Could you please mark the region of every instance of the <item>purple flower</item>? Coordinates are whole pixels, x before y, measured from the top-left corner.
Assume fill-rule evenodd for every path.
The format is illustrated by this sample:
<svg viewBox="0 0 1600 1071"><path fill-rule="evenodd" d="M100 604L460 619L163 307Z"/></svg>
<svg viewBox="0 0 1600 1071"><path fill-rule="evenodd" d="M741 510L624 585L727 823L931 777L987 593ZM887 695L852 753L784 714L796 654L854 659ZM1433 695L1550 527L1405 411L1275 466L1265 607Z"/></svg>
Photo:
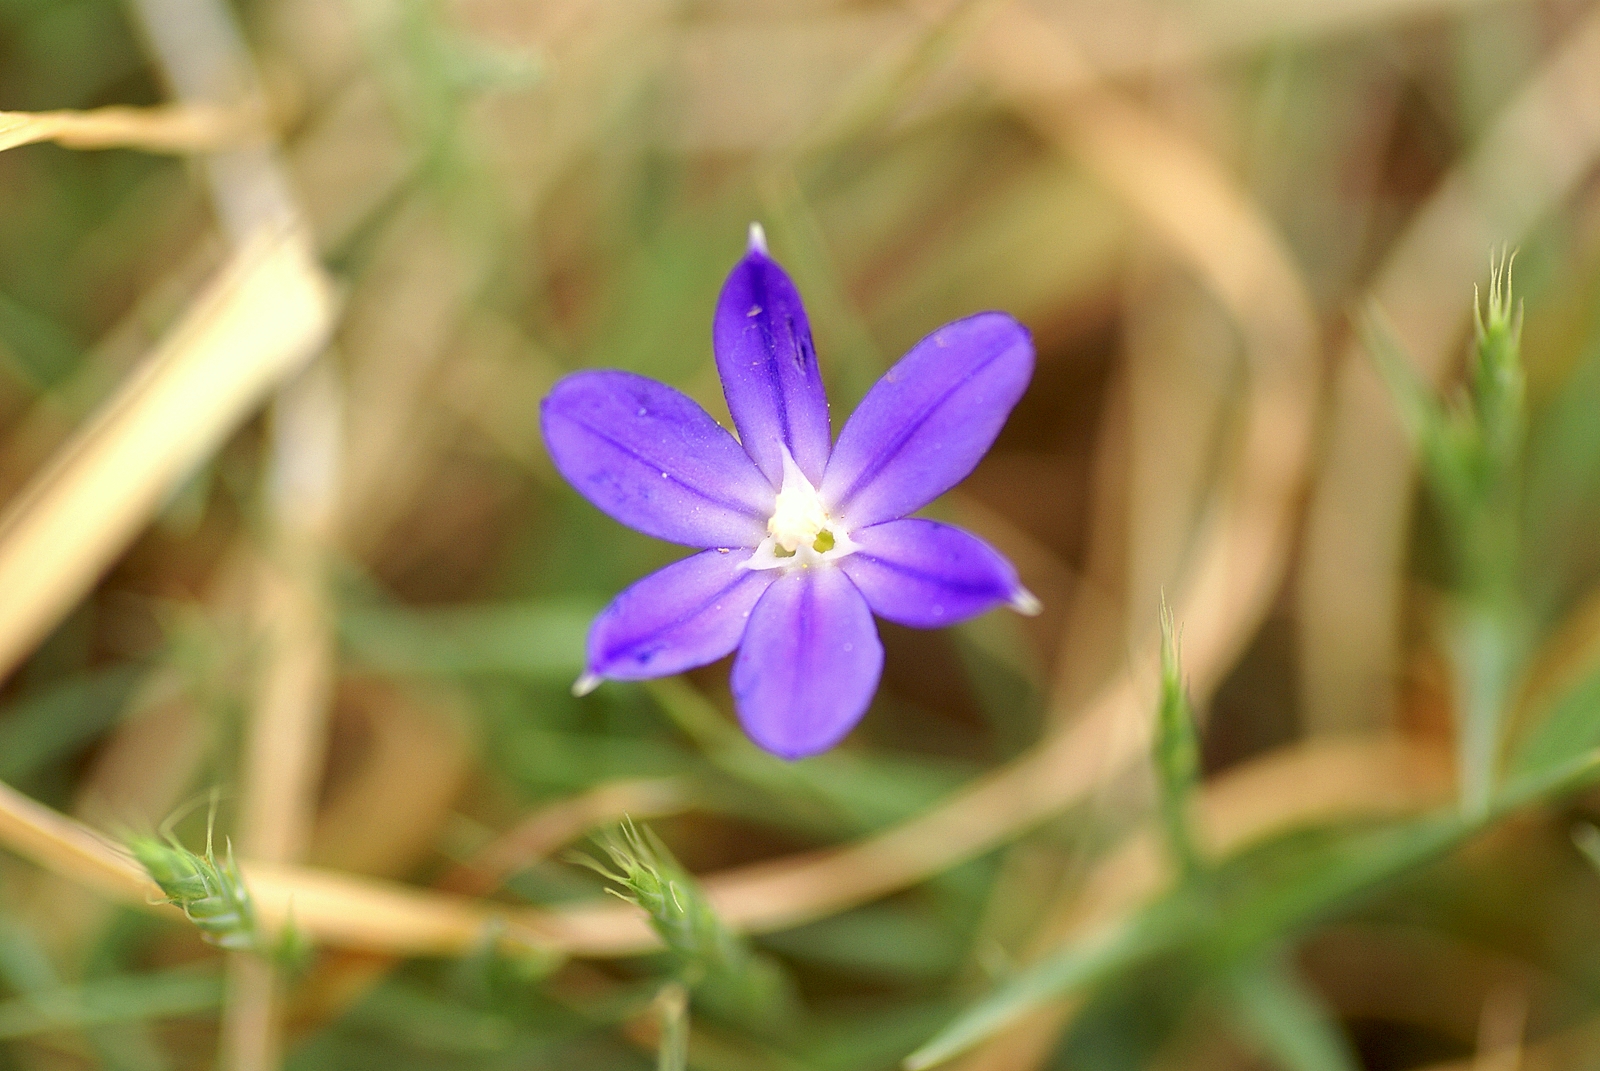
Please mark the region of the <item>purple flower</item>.
<svg viewBox="0 0 1600 1071"><path fill-rule="evenodd" d="M884 653L871 615L924 629L953 624L1005 603L1026 614L1039 610L1007 559L962 529L909 516L966 477L988 450L1030 379L1034 356L1029 334L1012 316L988 311L945 325L921 341L874 386L833 443L827 402L802 301L789 277L768 254L761 228L752 224L749 249L723 285L712 328L715 357L738 441L686 395L653 380L623 371L582 371L563 378L541 405L542 431L557 468L594 506L642 533L704 550L637 581L596 618L588 638L587 671L574 688L580 695L606 678L630 680L666 676L714 661L738 648L731 682L741 722L754 742L785 759L813 755L837 744L864 714L879 682Z"/></svg>

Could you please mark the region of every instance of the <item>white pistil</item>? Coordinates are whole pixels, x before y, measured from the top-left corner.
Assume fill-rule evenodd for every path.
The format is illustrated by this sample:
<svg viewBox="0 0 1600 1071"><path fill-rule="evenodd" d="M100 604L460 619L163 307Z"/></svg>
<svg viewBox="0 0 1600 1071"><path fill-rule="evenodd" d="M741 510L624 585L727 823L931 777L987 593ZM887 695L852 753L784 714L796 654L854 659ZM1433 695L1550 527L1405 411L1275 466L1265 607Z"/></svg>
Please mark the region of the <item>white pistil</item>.
<svg viewBox="0 0 1600 1071"><path fill-rule="evenodd" d="M758 570L780 568L805 567L836 560L854 552L858 547L828 514L820 495L794 461L786 448L781 445L785 479L775 499L774 510L767 524L768 535L744 564L745 568Z"/></svg>

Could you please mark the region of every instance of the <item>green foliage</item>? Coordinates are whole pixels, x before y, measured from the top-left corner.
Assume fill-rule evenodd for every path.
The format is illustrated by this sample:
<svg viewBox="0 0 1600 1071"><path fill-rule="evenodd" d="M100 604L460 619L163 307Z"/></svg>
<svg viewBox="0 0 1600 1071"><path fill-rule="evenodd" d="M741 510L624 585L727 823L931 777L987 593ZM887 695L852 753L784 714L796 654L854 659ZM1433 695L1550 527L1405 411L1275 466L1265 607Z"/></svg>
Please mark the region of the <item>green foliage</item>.
<svg viewBox="0 0 1600 1071"><path fill-rule="evenodd" d="M214 969L186 967L157 972L100 978L75 986L60 986L32 993L26 997L0 1003L0 1039L9 1039L68 1029L81 1029L208 1012L220 1007L223 997L222 979Z"/></svg>
<svg viewBox="0 0 1600 1071"><path fill-rule="evenodd" d="M349 609L340 619L340 635L357 662L377 671L411 674L501 674L567 683L584 670L583 642L588 626L600 606L593 603L567 605L545 602L533 606L501 605L426 611L405 611L392 608L362 607Z"/></svg>
<svg viewBox="0 0 1600 1071"><path fill-rule="evenodd" d="M107 729L121 715L142 675L141 667L119 666L74 677L49 687L38 689L11 703L0 719L0 778L12 783L29 777L52 760L60 760Z"/></svg>
<svg viewBox="0 0 1600 1071"><path fill-rule="evenodd" d="M782 1031L795 1023L800 1011L790 981L776 962L758 951L724 925L700 889L651 830L626 821L597 840L611 866L577 853L573 860L589 867L619 886L608 891L641 908L674 957L677 977L692 991L696 1000L715 1016L765 1031Z"/></svg>
<svg viewBox="0 0 1600 1071"><path fill-rule="evenodd" d="M1425 482L1441 514L1443 536L1452 558L1452 604L1441 629L1454 677L1458 760L1462 807L1479 814L1487 810L1501 765L1505 716L1526 656L1529 626L1520 588L1522 467L1525 432L1525 375L1521 355L1522 311L1511 290L1512 253L1491 260L1488 300L1474 302L1475 333L1465 390L1446 405L1420 378L1378 309L1370 309L1362 327L1367 346L1386 382L1417 449Z"/></svg>
<svg viewBox="0 0 1600 1071"><path fill-rule="evenodd" d="M1592 752L1557 767L1509 783L1483 815L1451 810L1390 823L1310 826L1293 829L1248 846L1112 924L1073 943L1003 983L909 1057L906 1066L913 1071L940 1063L986 1039L1042 1004L1085 991L1165 955L1192 955L1226 978L1257 965L1281 943L1444 854L1497 819L1545 798L1558 798L1600 778L1600 752ZM1310 1050L1324 1047L1313 1038L1301 1040ZM1281 1008L1272 1015L1309 1014ZM1287 1043L1280 1038L1268 1038L1273 1048Z"/></svg>

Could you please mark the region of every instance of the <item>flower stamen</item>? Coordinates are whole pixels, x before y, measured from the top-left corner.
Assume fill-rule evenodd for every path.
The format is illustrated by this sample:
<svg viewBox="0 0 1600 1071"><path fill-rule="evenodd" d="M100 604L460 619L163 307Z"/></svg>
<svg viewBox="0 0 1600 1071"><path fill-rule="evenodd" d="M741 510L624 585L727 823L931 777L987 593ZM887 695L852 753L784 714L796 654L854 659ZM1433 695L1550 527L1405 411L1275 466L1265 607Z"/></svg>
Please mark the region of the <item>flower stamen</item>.
<svg viewBox="0 0 1600 1071"><path fill-rule="evenodd" d="M750 569L767 569L783 567L807 567L846 556L856 550L856 545L829 515L819 493L793 460L787 449L781 446L784 466L784 482L775 499L774 510L767 524L768 534L744 566Z"/></svg>

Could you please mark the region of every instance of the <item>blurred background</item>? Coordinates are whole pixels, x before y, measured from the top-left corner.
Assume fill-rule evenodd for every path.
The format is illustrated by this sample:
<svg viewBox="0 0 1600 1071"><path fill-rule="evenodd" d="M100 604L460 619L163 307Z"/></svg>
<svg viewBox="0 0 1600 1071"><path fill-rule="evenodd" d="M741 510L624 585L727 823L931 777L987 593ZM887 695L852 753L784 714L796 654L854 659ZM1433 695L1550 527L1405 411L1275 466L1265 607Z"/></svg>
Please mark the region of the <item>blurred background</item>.
<svg viewBox="0 0 1600 1071"><path fill-rule="evenodd" d="M0 1066L11 1068L673 1068L852 1071L893 1068L988 993L1012 993L1002 1028L976 1033L950 1065L974 1069L1574 1068L1600 1065L1600 886L1585 763L1600 729L1600 6L1569 0L4 0L0 8L0 393L0 967ZM999 612L940 633L884 625L884 684L863 724L836 753L789 765L748 745L733 722L726 665L573 698L588 621L618 589L683 553L610 522L557 477L537 434L538 401L566 371L615 366L666 380L728 420L710 355L711 309L755 219L806 298L838 426L871 384L917 339L948 320L993 307L1023 319L1038 344L1037 375L988 459L933 510L1001 547L1045 606L1034 620ZM1162 594L1173 607L1200 732L1199 783L1150 762ZM1524 328L1496 447L1472 313L1507 248ZM1176 889L1211 888L1222 889L1173 937L1073 966ZM678 883L651 908L658 927L691 920L669 951L570 849ZM122 846L165 842L203 891L156 890ZM1449 815L1450 836L1386 856L1384 844ZM1468 453L1476 466L1466 507L1439 474ZM627 815L660 839L627 841L593 842ZM1323 855L1249 854L1314 832Z"/></svg>

